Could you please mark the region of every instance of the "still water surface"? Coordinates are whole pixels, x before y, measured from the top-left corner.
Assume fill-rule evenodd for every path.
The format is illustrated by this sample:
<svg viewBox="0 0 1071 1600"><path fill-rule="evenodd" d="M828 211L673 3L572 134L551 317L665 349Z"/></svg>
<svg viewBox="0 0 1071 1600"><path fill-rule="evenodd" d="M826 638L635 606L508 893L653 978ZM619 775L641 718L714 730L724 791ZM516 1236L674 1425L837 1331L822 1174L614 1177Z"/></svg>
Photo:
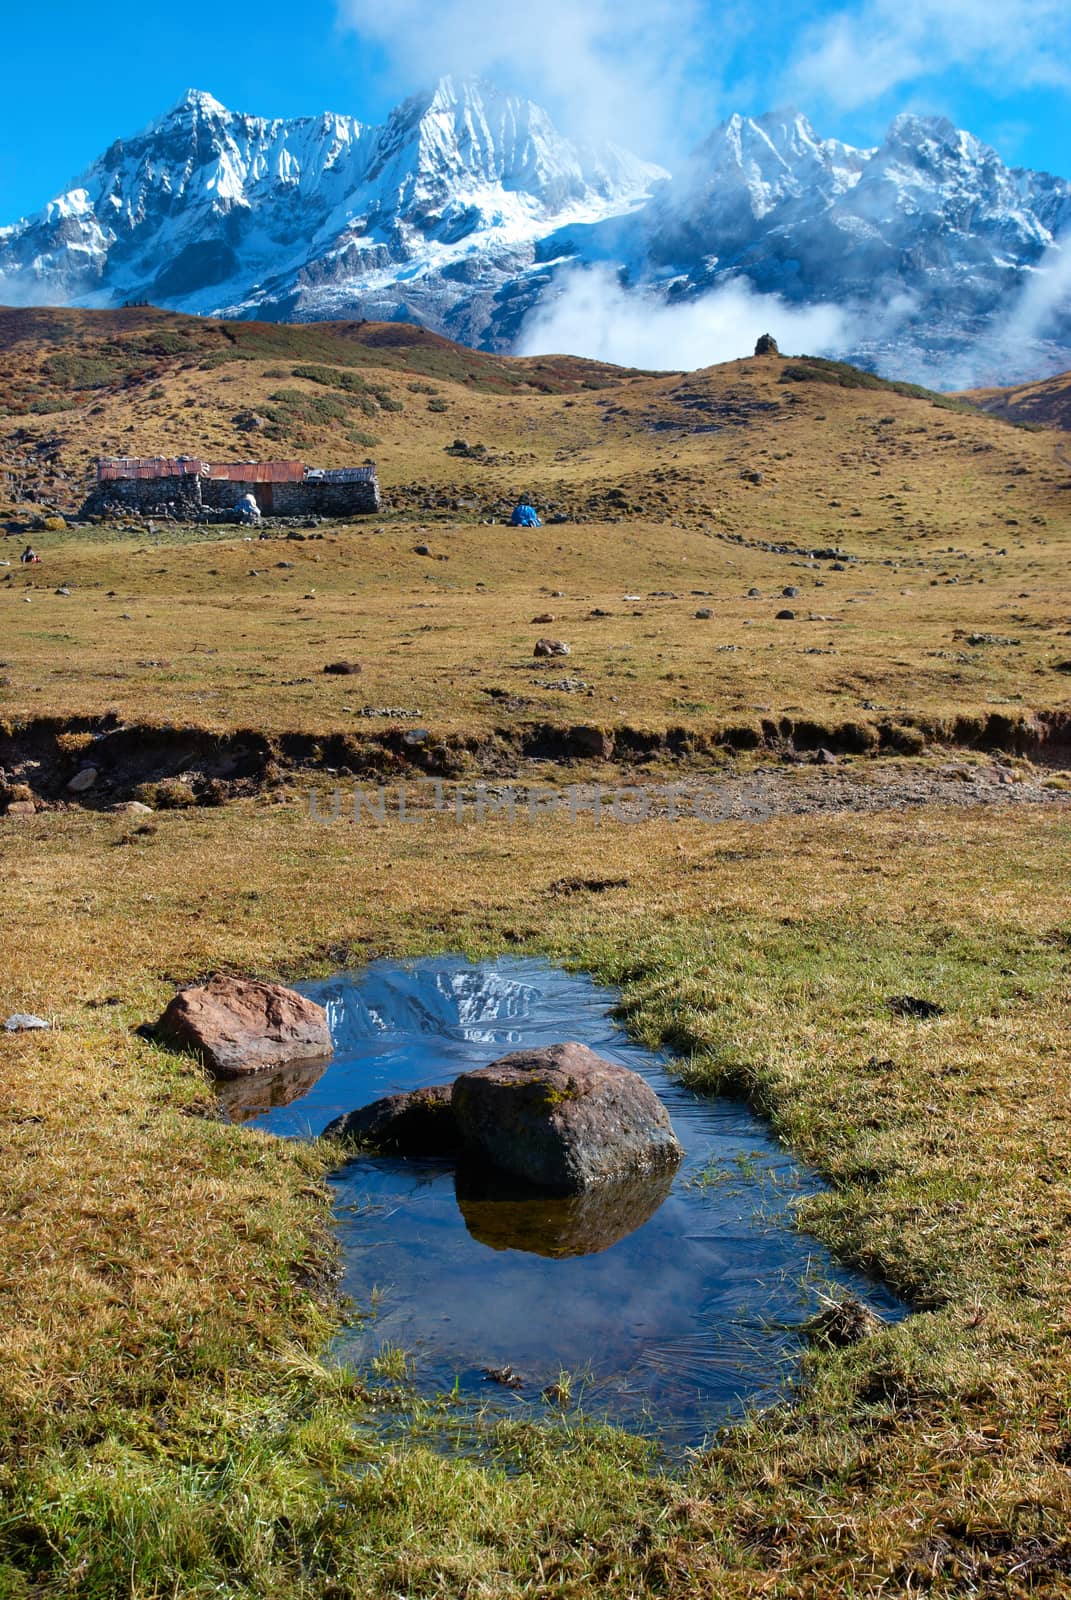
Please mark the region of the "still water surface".
<svg viewBox="0 0 1071 1600"><path fill-rule="evenodd" d="M802 1349L798 1327L817 1307L817 1291L838 1285L893 1319L906 1310L884 1287L838 1266L814 1239L792 1229L793 1203L820 1187L744 1105L697 1095L674 1080L663 1057L631 1042L610 1017L616 992L535 959L505 959L476 965L456 956L403 963L387 961L300 988L328 1010L337 1051L326 1067L228 1087L230 1115L285 1136L316 1136L335 1116L390 1093L443 1082L514 1049L576 1040L644 1076L665 1103L686 1155L675 1175L570 1202L526 1193L441 1162L359 1157L332 1178L344 1259L344 1290L366 1316L341 1334L338 1355L364 1367L386 1348L399 1346L411 1355L417 1388L428 1395L452 1392L543 1414L549 1407L541 1392L568 1372L583 1411L679 1444L693 1444L746 1405L769 1403L790 1391ZM485 1375L505 1367L521 1377L521 1388L506 1390Z"/></svg>

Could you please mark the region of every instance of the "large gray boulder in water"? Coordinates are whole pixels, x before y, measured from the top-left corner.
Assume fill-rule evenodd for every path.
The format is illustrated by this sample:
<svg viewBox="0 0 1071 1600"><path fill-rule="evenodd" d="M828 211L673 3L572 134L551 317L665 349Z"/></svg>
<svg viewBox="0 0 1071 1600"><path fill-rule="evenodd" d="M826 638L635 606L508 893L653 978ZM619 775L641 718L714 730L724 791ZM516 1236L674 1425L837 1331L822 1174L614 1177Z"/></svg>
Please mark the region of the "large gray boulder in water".
<svg viewBox="0 0 1071 1600"><path fill-rule="evenodd" d="M216 973L206 985L184 988L174 997L153 1030L155 1039L196 1053L210 1070L221 1077L234 1077L332 1054L333 1044L325 1010L291 989L275 984Z"/></svg>
<svg viewBox="0 0 1071 1600"><path fill-rule="evenodd" d="M460 1075L453 1084L452 1105L459 1134L469 1159L479 1158L502 1170L559 1193L579 1193L593 1186L679 1164L682 1153L664 1106L642 1076L601 1058L585 1046L572 1042L509 1054L487 1067Z"/></svg>

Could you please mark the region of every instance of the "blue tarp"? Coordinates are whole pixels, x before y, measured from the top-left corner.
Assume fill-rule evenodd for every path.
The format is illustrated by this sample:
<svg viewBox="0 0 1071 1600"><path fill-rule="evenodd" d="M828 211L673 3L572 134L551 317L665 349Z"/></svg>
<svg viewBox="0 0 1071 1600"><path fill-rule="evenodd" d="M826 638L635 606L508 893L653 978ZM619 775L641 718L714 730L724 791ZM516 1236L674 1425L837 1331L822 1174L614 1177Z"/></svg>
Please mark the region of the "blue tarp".
<svg viewBox="0 0 1071 1600"><path fill-rule="evenodd" d="M534 507L529 502L521 502L514 508L511 518L512 526L531 527L538 527L542 525Z"/></svg>

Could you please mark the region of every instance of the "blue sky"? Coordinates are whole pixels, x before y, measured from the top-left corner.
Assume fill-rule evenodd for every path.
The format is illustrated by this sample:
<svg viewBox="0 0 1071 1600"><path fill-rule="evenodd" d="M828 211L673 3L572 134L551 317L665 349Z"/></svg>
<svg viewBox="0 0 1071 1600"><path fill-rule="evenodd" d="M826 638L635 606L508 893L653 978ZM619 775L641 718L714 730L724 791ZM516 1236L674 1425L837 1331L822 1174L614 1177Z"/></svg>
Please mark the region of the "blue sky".
<svg viewBox="0 0 1071 1600"><path fill-rule="evenodd" d="M819 133L872 144L899 109L943 113L996 146L1007 160L1071 175L1071 7L1057 0L855 0L839 4L789 0L774 7L692 0L416 0L261 0L254 4L187 0L181 9L113 0L48 0L8 12L3 29L4 95L0 103L0 224L40 207L117 137L134 132L174 103L188 87L206 89L235 110L287 116L333 109L378 121L396 101L446 71L476 71L547 104L564 131L616 136L639 154L668 163L733 110L754 113L792 103L809 114Z"/></svg>

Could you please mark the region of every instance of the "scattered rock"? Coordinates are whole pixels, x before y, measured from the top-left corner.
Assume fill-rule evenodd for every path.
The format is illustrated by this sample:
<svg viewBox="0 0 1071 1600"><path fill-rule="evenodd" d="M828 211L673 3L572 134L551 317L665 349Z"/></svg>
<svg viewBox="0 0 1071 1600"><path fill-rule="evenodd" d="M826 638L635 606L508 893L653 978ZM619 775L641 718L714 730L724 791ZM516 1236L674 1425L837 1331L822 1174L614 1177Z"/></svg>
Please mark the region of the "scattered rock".
<svg viewBox="0 0 1071 1600"><path fill-rule="evenodd" d="M5 1030L12 1033L45 1030L50 1030L51 1024L45 1020L30 1013L14 1013L6 1019L4 1026Z"/></svg>
<svg viewBox="0 0 1071 1600"><path fill-rule="evenodd" d="M359 674L363 671L360 663L351 661L335 661L325 665L323 669L324 674L346 676Z"/></svg>
<svg viewBox="0 0 1071 1600"><path fill-rule="evenodd" d="M576 893L599 893L628 886L630 880L626 877L565 877L553 881L548 887L547 892L552 894L569 895Z"/></svg>
<svg viewBox="0 0 1071 1600"><path fill-rule="evenodd" d="M892 1014L896 1016L921 1020L928 1020L944 1015L944 1008L937 1004L926 999L908 995L890 996L887 1003Z"/></svg>
<svg viewBox="0 0 1071 1600"><path fill-rule="evenodd" d="M447 1084L391 1095L333 1120L324 1131L324 1136L387 1154L408 1157L449 1157L458 1153L459 1137L451 1102L452 1085Z"/></svg>
<svg viewBox="0 0 1071 1600"><path fill-rule="evenodd" d="M482 1369L483 1375L487 1380L508 1388L516 1390L523 1386L523 1380L509 1364L499 1368L489 1367Z"/></svg>
<svg viewBox="0 0 1071 1600"><path fill-rule="evenodd" d="M465 1150L520 1178L558 1192L577 1193L598 1184L678 1164L682 1153L664 1106L641 1076L600 1057L581 1044L571 1042L509 1054L487 1067L461 1075L454 1083L451 1103Z"/></svg>
<svg viewBox="0 0 1071 1600"><path fill-rule="evenodd" d="M568 656L571 652L570 646L563 641L546 638L541 638L536 642L533 653L535 657L553 657Z"/></svg>
<svg viewBox="0 0 1071 1600"><path fill-rule="evenodd" d="M430 547L426 544L419 544L413 547L413 553L420 556L430 556L431 552Z"/></svg>
<svg viewBox="0 0 1071 1600"><path fill-rule="evenodd" d="M99 774L97 769L93 767L86 767L81 770L70 779L67 785L68 791L76 794L86 792L96 784Z"/></svg>
<svg viewBox="0 0 1071 1600"><path fill-rule="evenodd" d="M333 1047L326 1014L321 1007L290 989L274 984L216 973L206 985L187 988L175 995L156 1025L155 1036L163 1042L185 1048L201 1056L207 1066L220 1076L231 1077L330 1054Z"/></svg>
<svg viewBox="0 0 1071 1600"><path fill-rule="evenodd" d="M782 590L782 596L786 598L795 598L799 596L800 592L799 588L793 585L787 585Z"/></svg>
<svg viewBox="0 0 1071 1600"><path fill-rule="evenodd" d="M780 609L775 615L775 620L795 620L795 612L790 609Z"/></svg>
<svg viewBox="0 0 1071 1600"><path fill-rule="evenodd" d="M552 623L555 619L554 615L549 613L543 613L531 618L533 624L539 625Z"/></svg>
<svg viewBox="0 0 1071 1600"><path fill-rule="evenodd" d="M823 747L817 752L816 759L817 764L830 766L838 764L838 757L831 751L827 748Z"/></svg>
<svg viewBox="0 0 1071 1600"><path fill-rule="evenodd" d="M8 803L4 815L10 817L32 817L37 813L33 801L13 801Z"/></svg>
<svg viewBox="0 0 1071 1600"><path fill-rule="evenodd" d="M702 620L707 620L712 618L714 614L712 609L708 607L701 607L695 611L695 618Z"/></svg>
<svg viewBox="0 0 1071 1600"><path fill-rule="evenodd" d="M152 807L136 800L117 803L111 807L112 813L123 815L150 815L155 814Z"/></svg>

